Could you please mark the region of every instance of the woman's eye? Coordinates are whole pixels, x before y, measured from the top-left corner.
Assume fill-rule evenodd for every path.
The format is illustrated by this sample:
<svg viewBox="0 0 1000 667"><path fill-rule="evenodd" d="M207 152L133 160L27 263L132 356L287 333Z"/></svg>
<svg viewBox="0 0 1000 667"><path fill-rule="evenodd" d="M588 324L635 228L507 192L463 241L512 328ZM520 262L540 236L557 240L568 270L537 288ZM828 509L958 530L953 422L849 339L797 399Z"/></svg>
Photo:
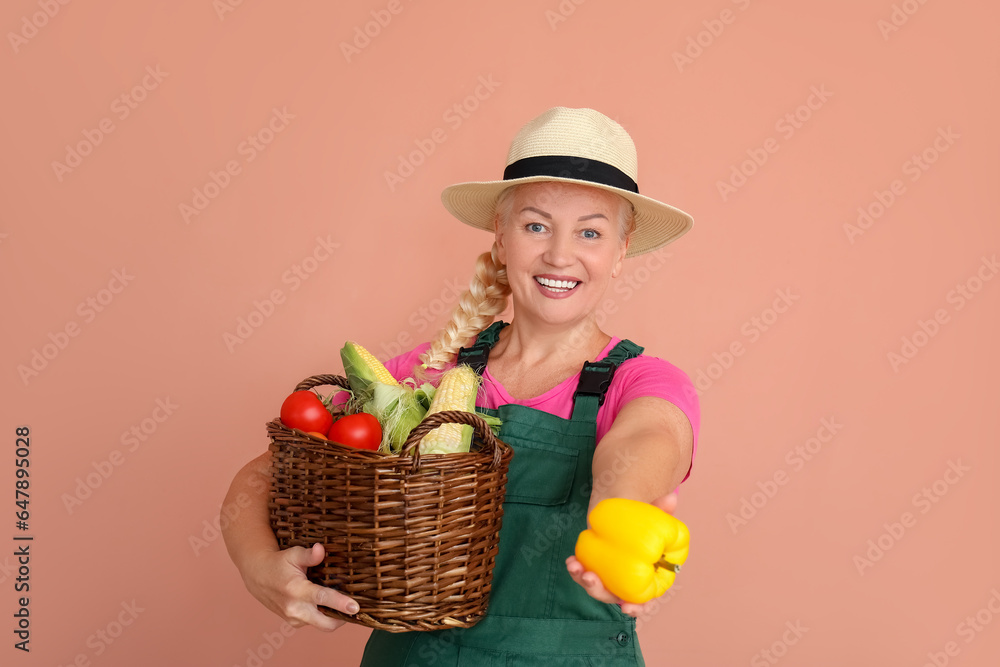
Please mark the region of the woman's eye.
<svg viewBox="0 0 1000 667"><path fill-rule="evenodd" d="M596 230L590 229L583 232L584 238L591 239L596 239L600 237L600 234Z"/></svg>
<svg viewBox="0 0 1000 667"><path fill-rule="evenodd" d="M529 231L537 233L544 231L544 226L540 223L528 223L527 228Z"/></svg>

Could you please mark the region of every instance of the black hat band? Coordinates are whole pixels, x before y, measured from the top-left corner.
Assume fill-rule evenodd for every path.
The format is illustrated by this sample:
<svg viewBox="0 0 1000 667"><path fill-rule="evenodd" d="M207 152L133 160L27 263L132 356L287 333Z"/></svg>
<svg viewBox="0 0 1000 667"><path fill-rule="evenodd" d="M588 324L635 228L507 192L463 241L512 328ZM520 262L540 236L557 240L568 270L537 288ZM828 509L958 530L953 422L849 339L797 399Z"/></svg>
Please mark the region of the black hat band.
<svg viewBox="0 0 1000 667"><path fill-rule="evenodd" d="M610 186L638 194L638 187L636 182L617 167L597 160L572 156L534 156L520 159L505 167L503 180L509 180L537 176L547 176L580 180Z"/></svg>

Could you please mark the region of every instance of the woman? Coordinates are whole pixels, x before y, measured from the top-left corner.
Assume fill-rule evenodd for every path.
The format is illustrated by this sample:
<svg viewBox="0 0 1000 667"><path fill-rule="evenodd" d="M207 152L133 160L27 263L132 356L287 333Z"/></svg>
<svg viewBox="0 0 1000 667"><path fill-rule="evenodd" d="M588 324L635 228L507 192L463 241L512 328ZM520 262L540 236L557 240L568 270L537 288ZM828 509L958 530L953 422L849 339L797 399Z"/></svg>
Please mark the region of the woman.
<svg viewBox="0 0 1000 667"><path fill-rule="evenodd" d="M700 421L698 398L687 374L665 361L642 354L642 347L602 332L597 324L610 282L622 272L624 258L660 248L689 230L693 220L682 211L638 194L635 146L623 127L594 110L554 107L525 125L512 142L503 180L452 185L441 194L446 208L462 222L495 233L493 248L479 257L471 284L440 336L385 364L395 377L433 374L458 363L470 363L484 378L477 406L497 410L504 423L499 437L514 447L490 603L486 617L470 629L398 633L372 631L362 665L617 665L644 665L635 635L635 619L646 607L618 600L571 555L590 509L604 497L628 497L672 511L677 501L673 491L689 474ZM307 581L304 569L323 560L323 546L279 550L269 527L265 495L268 453L239 471L225 503L245 493L255 498L253 512L243 511L224 533L229 551L252 595L288 622L332 631L344 623L319 613L318 604L354 614L358 609L350 597ZM514 311L510 323L493 322L511 297Z"/></svg>

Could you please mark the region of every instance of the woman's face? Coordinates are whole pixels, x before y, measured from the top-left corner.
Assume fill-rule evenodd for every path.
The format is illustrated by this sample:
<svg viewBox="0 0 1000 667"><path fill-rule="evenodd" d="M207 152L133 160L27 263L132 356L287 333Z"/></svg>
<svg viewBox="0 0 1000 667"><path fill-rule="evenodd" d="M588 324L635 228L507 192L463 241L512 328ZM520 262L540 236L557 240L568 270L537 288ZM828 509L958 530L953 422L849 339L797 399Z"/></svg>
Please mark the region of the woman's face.
<svg viewBox="0 0 1000 667"><path fill-rule="evenodd" d="M515 193L511 214L506 225L499 224L496 232L499 260L505 264L517 315L534 317L548 324L573 324L594 315L611 279L620 272L627 247L619 238L618 212L620 198L615 194L590 186L541 181L523 186Z"/></svg>

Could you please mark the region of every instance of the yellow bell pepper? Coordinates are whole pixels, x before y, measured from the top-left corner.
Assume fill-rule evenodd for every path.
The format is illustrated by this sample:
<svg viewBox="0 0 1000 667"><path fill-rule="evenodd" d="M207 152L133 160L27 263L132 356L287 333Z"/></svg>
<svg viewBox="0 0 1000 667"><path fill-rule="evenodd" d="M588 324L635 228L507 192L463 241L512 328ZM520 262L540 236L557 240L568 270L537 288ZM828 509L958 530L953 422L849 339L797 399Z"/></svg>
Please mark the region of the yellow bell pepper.
<svg viewBox="0 0 1000 667"><path fill-rule="evenodd" d="M688 556L690 534L685 524L652 504L624 498L608 498L599 502L590 513L588 518L591 528L581 533L576 544L575 555L587 570L597 574L607 590L627 602L640 604L661 595L672 586L677 573Z"/></svg>

